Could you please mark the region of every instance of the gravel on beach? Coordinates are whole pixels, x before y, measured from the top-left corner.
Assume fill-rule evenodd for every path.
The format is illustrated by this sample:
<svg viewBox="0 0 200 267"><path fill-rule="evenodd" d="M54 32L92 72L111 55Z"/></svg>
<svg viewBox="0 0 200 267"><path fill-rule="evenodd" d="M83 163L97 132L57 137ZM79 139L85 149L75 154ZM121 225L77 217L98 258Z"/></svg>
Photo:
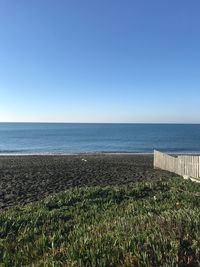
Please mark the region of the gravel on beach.
<svg viewBox="0 0 200 267"><path fill-rule="evenodd" d="M13 156L0 156L0 210L4 210L17 205L22 205L43 199L49 195L75 187L102 186L124 185L134 182L154 181L162 179L167 180L173 177L177 177L177 175L169 172L153 168L153 155L84 155L61 155Z"/></svg>

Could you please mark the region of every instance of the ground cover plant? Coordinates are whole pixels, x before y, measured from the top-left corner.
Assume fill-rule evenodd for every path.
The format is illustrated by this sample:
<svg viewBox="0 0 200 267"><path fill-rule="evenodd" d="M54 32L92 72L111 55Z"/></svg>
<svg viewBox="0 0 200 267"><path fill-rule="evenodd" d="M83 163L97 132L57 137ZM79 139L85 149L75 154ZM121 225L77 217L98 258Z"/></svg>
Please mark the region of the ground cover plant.
<svg viewBox="0 0 200 267"><path fill-rule="evenodd" d="M184 180L179 177L165 182L161 180L150 183L134 183L126 186L77 188L51 196L42 201L29 204L23 207L17 207L0 213L0 266L130 266L198 266L200 262L200 185L189 180Z"/></svg>

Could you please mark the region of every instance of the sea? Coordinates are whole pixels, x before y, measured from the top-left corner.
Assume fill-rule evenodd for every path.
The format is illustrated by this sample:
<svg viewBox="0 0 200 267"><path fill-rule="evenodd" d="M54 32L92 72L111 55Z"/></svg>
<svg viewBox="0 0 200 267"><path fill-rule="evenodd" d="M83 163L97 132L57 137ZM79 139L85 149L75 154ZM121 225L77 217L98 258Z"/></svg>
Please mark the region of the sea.
<svg viewBox="0 0 200 267"><path fill-rule="evenodd" d="M95 153L99 154L103 153L120 154L152 154L154 149L171 154L200 154L200 124L145 124L93 123L0 123L0 155L22 155L55 154L68 154Z"/></svg>

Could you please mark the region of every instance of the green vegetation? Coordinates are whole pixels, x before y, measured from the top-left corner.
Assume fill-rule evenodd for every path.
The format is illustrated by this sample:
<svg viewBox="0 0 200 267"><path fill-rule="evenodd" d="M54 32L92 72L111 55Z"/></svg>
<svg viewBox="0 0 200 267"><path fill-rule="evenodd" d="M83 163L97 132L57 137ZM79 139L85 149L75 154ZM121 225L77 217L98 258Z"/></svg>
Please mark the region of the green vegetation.
<svg viewBox="0 0 200 267"><path fill-rule="evenodd" d="M198 267L200 255L200 185L177 177L167 182L137 183L125 186L100 188L101 187L85 188L78 188L57 194L42 201L2 212L0 216L0 266L100 266L184 266L188 264Z"/></svg>

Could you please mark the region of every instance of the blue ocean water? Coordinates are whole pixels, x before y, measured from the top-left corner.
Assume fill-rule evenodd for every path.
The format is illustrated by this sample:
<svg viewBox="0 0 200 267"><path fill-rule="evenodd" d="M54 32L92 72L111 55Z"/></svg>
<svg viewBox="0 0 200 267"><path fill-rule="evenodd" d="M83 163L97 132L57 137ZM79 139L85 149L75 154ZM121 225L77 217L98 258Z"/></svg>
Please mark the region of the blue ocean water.
<svg viewBox="0 0 200 267"><path fill-rule="evenodd" d="M106 124L72 123L0 123L0 155L5 154L46 154L51 153L55 154L64 153L70 154L83 153L153 153L154 148L155 149L168 153L200 153L200 124Z"/></svg>

